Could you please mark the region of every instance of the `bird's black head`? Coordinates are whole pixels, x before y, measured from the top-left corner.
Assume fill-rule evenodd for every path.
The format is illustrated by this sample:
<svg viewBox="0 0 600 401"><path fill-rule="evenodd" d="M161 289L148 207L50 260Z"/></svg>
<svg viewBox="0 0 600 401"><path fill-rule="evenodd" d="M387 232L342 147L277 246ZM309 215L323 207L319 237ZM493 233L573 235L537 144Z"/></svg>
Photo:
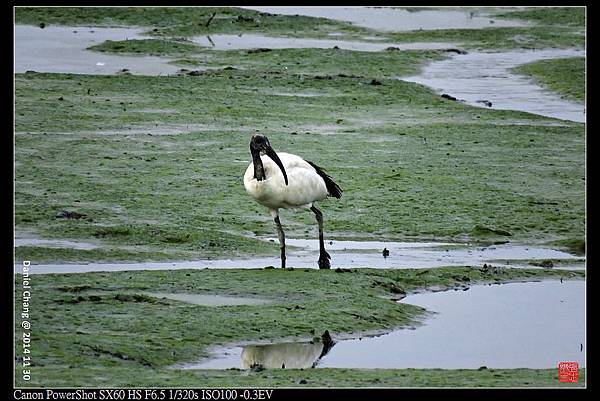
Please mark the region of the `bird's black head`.
<svg viewBox="0 0 600 401"><path fill-rule="evenodd" d="M257 151L264 154L271 146L268 139L265 135L260 134L257 134L253 135L250 142L250 146L251 152L253 151Z"/></svg>
<svg viewBox="0 0 600 401"><path fill-rule="evenodd" d="M288 180L286 172L284 167L281 161L276 153L271 146L267 137L261 134L256 134L252 136L250 143L250 149L255 165L255 171L257 168L257 163L260 163L262 169L262 162L260 162L260 155L264 154L273 160L278 166L282 172L286 185L288 185Z"/></svg>

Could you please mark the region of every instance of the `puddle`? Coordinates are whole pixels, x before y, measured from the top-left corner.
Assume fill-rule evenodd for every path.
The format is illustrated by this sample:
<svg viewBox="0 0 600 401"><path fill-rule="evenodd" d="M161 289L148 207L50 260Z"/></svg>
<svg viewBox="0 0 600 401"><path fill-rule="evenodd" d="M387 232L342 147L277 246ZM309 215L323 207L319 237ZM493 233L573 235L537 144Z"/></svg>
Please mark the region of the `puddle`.
<svg viewBox="0 0 600 401"><path fill-rule="evenodd" d="M431 242L418 243L402 242L356 241L326 241L326 248L331 256L332 268L432 268L446 266L481 266L485 263L502 266L536 268L528 264L529 260L554 259L574 262L567 265L566 269L585 269L585 262L575 262L582 258L557 250L536 246L509 244L475 247L463 244L455 244ZM267 266L279 266L279 251L274 251L272 256L255 258L221 259L211 259L191 261L125 263L55 264L39 264L32 260L30 270L31 274L56 273L74 273L98 271L161 270L220 268L263 268ZM317 268L318 252L318 240L287 239L287 266L297 268ZM15 273L21 272L21 264L14 264ZM385 247L389 250L389 256L384 258L382 252ZM277 239L269 239L276 243Z"/></svg>
<svg viewBox="0 0 600 401"><path fill-rule="evenodd" d="M329 351L322 341L313 341L311 342L293 342L262 345L251 345L243 347L233 347L221 349L214 359L198 363L176 365L174 368L181 369L222 369L237 368L248 369L259 366L267 369L288 368L302 369L316 367L323 355Z"/></svg>
<svg viewBox="0 0 600 401"><path fill-rule="evenodd" d="M473 286L467 291L450 291L409 295L402 302L423 307L432 312L425 319L422 326L412 329L400 329L381 336L339 340L333 335L335 345L322 357L317 356L318 344L296 343L298 348L292 347L291 343L237 347L226 347L214 350L214 358L178 367L184 369L208 369L249 368L246 355L256 355L255 360L286 362L286 367L293 367L292 359L297 358L299 367L350 368L434 368L451 369L504 368L555 368L560 361L577 361L582 368L586 365L585 311L585 282L581 280L565 281L547 280L539 282ZM281 368L274 362L273 368Z"/></svg>
<svg viewBox="0 0 600 401"><path fill-rule="evenodd" d="M337 40L282 37L274 37L262 35L244 33L237 35L222 35L198 36L190 38L194 43L202 46L211 47L215 50L239 50L259 48L281 49L286 48L315 48L330 49L336 46L342 49L360 51L382 51L389 47L395 47L401 50L428 49L448 49L456 46L449 43L428 42L410 43L390 43Z"/></svg>
<svg viewBox="0 0 600 401"><path fill-rule="evenodd" d="M521 27L531 25L523 21L499 19L493 17L484 9L456 9L441 8L425 9L421 8L417 10L400 8L380 7L366 7L242 7L272 14L299 15L317 17L349 22L357 26L383 31L400 31L450 29L478 29L492 27Z"/></svg>
<svg viewBox="0 0 600 401"><path fill-rule="evenodd" d="M569 57L585 57L585 51L569 49L554 50L518 51L495 53L469 53L465 55L452 54L450 58L430 63L417 76L401 77L402 80L419 83L430 87L439 93L448 94L473 106L486 107L481 101L486 100L492 103L491 109L516 110L576 122L585 122L585 109L583 104L562 99L559 95L544 89L537 85L529 78L510 72L512 67L540 60Z"/></svg>
<svg viewBox="0 0 600 401"><path fill-rule="evenodd" d="M141 35L144 29L122 28L70 27L49 26L43 29L36 26L22 25L14 25L14 73L23 73L29 70L39 72L91 74L98 75L111 75L127 68L131 74L151 75L174 74L178 72L179 68L168 63L169 59L150 56L113 55L86 50L86 48L103 42L107 40L117 41L129 39L141 39L149 37Z"/></svg>
<svg viewBox="0 0 600 401"><path fill-rule="evenodd" d="M159 299L164 298L197 305L212 306L225 306L248 305L263 305L271 302L271 301L264 299L241 297L235 297L210 294L200 294L178 293L162 293L146 292L145 294Z"/></svg>

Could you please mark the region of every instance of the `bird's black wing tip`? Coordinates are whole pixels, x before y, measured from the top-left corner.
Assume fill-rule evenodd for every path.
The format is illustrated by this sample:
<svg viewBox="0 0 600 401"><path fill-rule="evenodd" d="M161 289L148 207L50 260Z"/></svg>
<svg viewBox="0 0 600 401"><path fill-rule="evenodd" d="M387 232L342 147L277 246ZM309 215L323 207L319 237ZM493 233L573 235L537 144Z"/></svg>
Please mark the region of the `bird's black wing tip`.
<svg viewBox="0 0 600 401"><path fill-rule="evenodd" d="M340 199L342 195L343 191L333 180L329 175L324 172L324 170L312 162L307 160L306 160L316 171L318 175L322 177L326 185L328 191L328 195L335 198Z"/></svg>

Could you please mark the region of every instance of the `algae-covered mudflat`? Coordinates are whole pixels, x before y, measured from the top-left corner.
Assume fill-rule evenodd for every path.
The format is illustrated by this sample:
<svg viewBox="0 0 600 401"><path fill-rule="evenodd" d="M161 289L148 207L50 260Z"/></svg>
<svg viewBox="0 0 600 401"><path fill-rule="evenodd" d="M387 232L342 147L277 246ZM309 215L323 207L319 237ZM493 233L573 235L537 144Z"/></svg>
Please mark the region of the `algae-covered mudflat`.
<svg viewBox="0 0 600 401"><path fill-rule="evenodd" d="M280 372L269 369L261 373L236 370L183 370L175 368L176 363L192 362L209 355L209 347L234 343L267 342L274 339L309 340L320 337L327 330L334 339L362 336L417 326L425 322L426 310L397 300L415 291L464 289L475 284L547 279L560 280L582 279L585 273L559 270L513 269L492 270L468 267L431 269L358 269L346 270L218 269L34 275L30 278L32 289L30 308L35 324L31 339L31 381L25 382L17 375L17 384L48 387L65 386L176 386L268 386L273 385L296 386L300 380L307 379L311 385L330 386L378 385L383 386L448 385L457 378L457 384L483 386L557 385L554 370L533 369L516 372L500 370L496 373L467 370L456 372L444 370L419 371L407 370L330 370L319 373L298 369ZM220 302L197 296L212 294L239 299L240 303ZM18 302L22 275L16 278Z"/></svg>
<svg viewBox="0 0 600 401"><path fill-rule="evenodd" d="M426 289L465 289L476 283L585 278L585 272L568 269L585 261L586 124L559 118L561 114L537 114L515 101L501 109L487 99L484 84L472 105L439 89L402 78L419 76L427 66L449 60L479 60L484 75L486 54L512 52L510 73L527 80L559 105L585 107L585 7L468 9L488 25L404 31L379 30L342 20L300 15L280 15L234 7L115 7L17 7L15 54L15 271L22 272L21 263L58 265L66 272L71 263L110 264L119 271L32 275L31 381L24 382L19 373L23 365L20 321L15 321L15 379L18 386L188 386L379 387L564 386L585 384L585 368L580 369L579 384L558 383L556 368L538 369L354 369L180 370L172 366L209 356L211 347L288 339L311 341L328 331L335 339L359 333L381 333L419 325L429 316L423 308L395 302L407 294ZM342 198L323 201L326 241L437 243L469 252L495 244L510 249L544 248L563 253L503 255L492 266L466 265L413 269L421 264L393 249L394 270L373 262L382 252L367 252L360 270L333 258L331 271L312 269L242 269L247 258L272 258L266 265L278 265L279 250L270 214L247 195L241 179L251 159L248 143L254 133L266 134L276 151L295 153L323 167L344 190ZM317 226L312 213L283 211L280 216L289 240L317 239ZM189 263L189 270L128 271L127 263L182 262ZM239 269L205 269L200 260L239 260ZM15 312L21 311L22 275L16 275ZM27 63L20 63L19 37L27 38ZM542 50L564 56L539 60L530 54ZM62 64L57 43L70 44ZM525 54L534 63L514 62L514 55ZM36 47L45 60L36 66ZM490 85L507 85L494 75Z"/></svg>

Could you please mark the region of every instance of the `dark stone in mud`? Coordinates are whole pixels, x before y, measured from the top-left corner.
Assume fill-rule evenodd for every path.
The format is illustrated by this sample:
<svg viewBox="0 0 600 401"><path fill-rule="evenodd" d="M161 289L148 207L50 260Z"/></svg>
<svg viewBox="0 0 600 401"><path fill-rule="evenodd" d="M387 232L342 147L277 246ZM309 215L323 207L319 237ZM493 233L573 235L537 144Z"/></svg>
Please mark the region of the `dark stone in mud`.
<svg viewBox="0 0 600 401"><path fill-rule="evenodd" d="M231 66L226 66L228 67L224 67L222 70L224 71L237 70L236 68Z"/></svg>
<svg viewBox="0 0 600 401"><path fill-rule="evenodd" d="M94 302L96 302L101 301L101 297L96 295L90 295L89 297L88 295L88 300Z"/></svg>
<svg viewBox="0 0 600 401"><path fill-rule="evenodd" d="M261 53L266 52L270 52L273 50L269 48L255 48L253 49L249 49L247 52L247 54Z"/></svg>
<svg viewBox="0 0 600 401"><path fill-rule="evenodd" d="M74 212L63 210L56 214L55 218L59 218L78 219L84 218L88 215L75 212Z"/></svg>
<svg viewBox="0 0 600 401"><path fill-rule="evenodd" d="M242 16L241 15L237 17L236 21L239 22L255 22L255 21L252 17L248 17Z"/></svg>
<svg viewBox="0 0 600 401"><path fill-rule="evenodd" d="M457 101L458 99L450 95L444 93L444 94L441 95L442 98L449 99L447 100Z"/></svg>
<svg viewBox="0 0 600 401"><path fill-rule="evenodd" d="M155 299L146 295L140 294L118 294L114 296L114 299L123 302L145 302L154 303Z"/></svg>
<svg viewBox="0 0 600 401"><path fill-rule="evenodd" d="M307 380L303 379L299 381L299 384L307 384L308 383Z"/></svg>
<svg viewBox="0 0 600 401"><path fill-rule="evenodd" d="M325 79L330 80L332 79L332 77L328 75L325 76L317 75L313 77L314 79L323 80Z"/></svg>
<svg viewBox="0 0 600 401"><path fill-rule="evenodd" d="M204 72L199 70L194 70L187 73L188 76L199 76L203 74L204 74Z"/></svg>
<svg viewBox="0 0 600 401"><path fill-rule="evenodd" d="M44 29L46 25L46 24L42 22L42 23L39 24L39 27L42 29Z"/></svg>
<svg viewBox="0 0 600 401"><path fill-rule="evenodd" d="M371 85L381 85L383 84L379 81L375 79L373 79L368 83Z"/></svg>
<svg viewBox="0 0 600 401"><path fill-rule="evenodd" d="M333 49L339 50L340 49L337 45L332 48Z"/></svg>
<svg viewBox="0 0 600 401"><path fill-rule="evenodd" d="M478 100L475 102L480 103L484 104L487 107L492 107L492 102L491 102L487 100Z"/></svg>
<svg viewBox="0 0 600 401"><path fill-rule="evenodd" d="M390 255L390 253L388 249L384 247L383 251L382 252L383 257L386 258Z"/></svg>
<svg viewBox="0 0 600 401"><path fill-rule="evenodd" d="M387 51L399 51L401 50L397 47L396 47L390 46L392 47L388 47L384 50Z"/></svg>
<svg viewBox="0 0 600 401"><path fill-rule="evenodd" d="M481 371L489 369L485 366L482 366L478 368L478 371Z"/></svg>
<svg viewBox="0 0 600 401"><path fill-rule="evenodd" d="M273 266L268 266L264 267L264 269L275 269L275 267Z"/></svg>
<svg viewBox="0 0 600 401"><path fill-rule="evenodd" d="M450 48L445 50L447 52L451 52L463 55L466 54L468 54L468 52L464 50L455 48Z"/></svg>
<svg viewBox="0 0 600 401"><path fill-rule="evenodd" d="M343 268L336 268L335 271L337 273L349 272L353 271L351 269Z"/></svg>

